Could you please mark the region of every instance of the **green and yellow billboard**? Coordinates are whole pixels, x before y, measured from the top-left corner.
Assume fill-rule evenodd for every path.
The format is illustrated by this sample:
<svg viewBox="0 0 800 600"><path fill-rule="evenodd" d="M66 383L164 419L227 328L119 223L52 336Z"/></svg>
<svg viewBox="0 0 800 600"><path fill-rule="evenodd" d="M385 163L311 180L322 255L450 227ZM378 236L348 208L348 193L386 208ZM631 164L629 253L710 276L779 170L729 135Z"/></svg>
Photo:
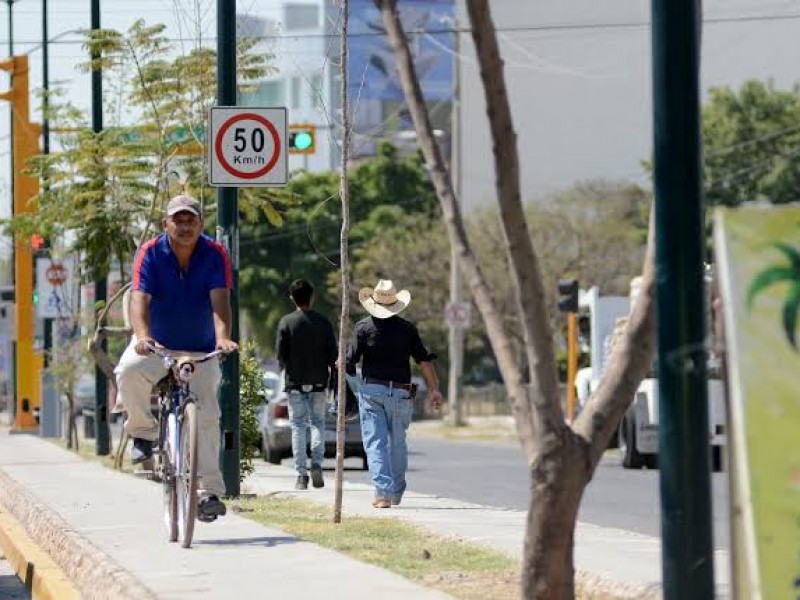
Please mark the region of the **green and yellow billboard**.
<svg viewBox="0 0 800 600"><path fill-rule="evenodd" d="M800 597L800 341L797 333L800 304L800 205L717 209L714 221L715 249L723 311L727 352L731 473L733 586L735 598L794 599Z"/></svg>

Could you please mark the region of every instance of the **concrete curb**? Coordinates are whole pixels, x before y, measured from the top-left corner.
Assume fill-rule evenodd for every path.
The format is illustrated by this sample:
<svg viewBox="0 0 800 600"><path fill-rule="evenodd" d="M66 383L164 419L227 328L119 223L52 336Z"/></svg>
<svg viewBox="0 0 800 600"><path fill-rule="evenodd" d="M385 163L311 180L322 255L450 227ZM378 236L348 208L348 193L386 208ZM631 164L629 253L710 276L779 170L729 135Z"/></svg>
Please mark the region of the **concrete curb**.
<svg viewBox="0 0 800 600"><path fill-rule="evenodd" d="M662 600L661 586L657 584L633 584L616 581L607 577L584 571L576 570L575 579L576 596L586 600Z"/></svg>
<svg viewBox="0 0 800 600"><path fill-rule="evenodd" d="M17 574L31 593L32 598L36 600L78 600L80 596L79 591L66 575L53 561L27 534L23 526L4 509L0 508L0 547Z"/></svg>
<svg viewBox="0 0 800 600"><path fill-rule="evenodd" d="M38 571L47 584L56 586L59 580L56 575L59 570L77 589L82 599L156 600L156 595L104 553L78 534L54 511L42 503L0 468L0 505L20 523L25 523L24 529L32 541L31 545L21 546L21 559L34 564L34 580ZM47 569L42 562L37 566L35 562L43 559L35 553L36 546L53 560L58 569ZM59 600L70 596L34 596L34 598L53 598Z"/></svg>

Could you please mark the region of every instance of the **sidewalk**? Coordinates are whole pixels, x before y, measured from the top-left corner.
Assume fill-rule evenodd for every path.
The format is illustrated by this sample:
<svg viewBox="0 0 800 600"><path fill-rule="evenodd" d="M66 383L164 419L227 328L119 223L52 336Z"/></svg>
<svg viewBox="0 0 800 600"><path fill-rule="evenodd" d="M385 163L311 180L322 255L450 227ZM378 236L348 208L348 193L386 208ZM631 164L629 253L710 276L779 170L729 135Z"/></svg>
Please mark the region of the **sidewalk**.
<svg viewBox="0 0 800 600"><path fill-rule="evenodd" d="M301 586L303 596L311 599L335 596L352 600L383 598L411 598L429 600L448 597L438 591L427 589L385 570L358 561L232 514L210 525L198 523L192 549L186 550L166 542L161 519L161 487L151 482L110 470L92 461L86 461L48 441L27 435L11 435L0 429L0 504L25 524L32 537L48 552L81 590L84 598L179 599L216 599L296 596Z"/></svg>
<svg viewBox="0 0 800 600"><path fill-rule="evenodd" d="M161 491L159 485L108 469L31 435L10 435L0 429L0 503L38 534L32 536L52 555L88 598L229 598L234 590L238 597L260 597L268 589L271 596L297 593L297 581L302 579L304 595L309 598L329 597L332 589L338 597L356 600L363 598L445 598L442 593L422 587L399 576L231 514L211 525L197 524L194 547L188 551L165 542L161 520ZM371 508L372 491L368 485L344 483L344 514L401 518L447 536L455 536L521 556L526 513L469 504L450 499L407 492L400 506L381 511ZM659 597L660 583L660 540L652 537L579 523L576 530L575 559L578 583L586 589L625 598ZM333 471L325 471L326 488L295 492L293 470L256 462L257 471L241 486L244 493L291 495L333 505ZM718 597L729 596L727 553L719 551L715 555ZM110 596L110 581L118 586Z"/></svg>

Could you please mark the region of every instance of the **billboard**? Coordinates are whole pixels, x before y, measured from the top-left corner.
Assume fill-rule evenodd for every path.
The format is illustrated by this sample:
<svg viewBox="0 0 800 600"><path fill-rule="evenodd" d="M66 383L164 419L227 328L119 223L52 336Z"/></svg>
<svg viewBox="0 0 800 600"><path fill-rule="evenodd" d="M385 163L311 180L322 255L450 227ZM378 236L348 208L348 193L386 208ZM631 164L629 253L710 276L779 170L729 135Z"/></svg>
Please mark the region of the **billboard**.
<svg viewBox="0 0 800 600"><path fill-rule="evenodd" d="M800 593L800 452L797 448L800 403L798 399L797 370L800 365L800 345L797 334L800 305L800 204L768 207L761 206L733 209L718 208L715 213L714 232L728 359L728 386L730 402L729 439L732 463L730 473L733 529L731 550L734 598L797 598Z"/></svg>
<svg viewBox="0 0 800 600"><path fill-rule="evenodd" d="M453 94L453 82L455 6L453 0L403 0L398 7L407 35L424 96L427 101L446 101L451 99ZM383 26L380 13L372 0L351 0L350 7L349 44L349 87L351 98L405 102L391 46Z"/></svg>

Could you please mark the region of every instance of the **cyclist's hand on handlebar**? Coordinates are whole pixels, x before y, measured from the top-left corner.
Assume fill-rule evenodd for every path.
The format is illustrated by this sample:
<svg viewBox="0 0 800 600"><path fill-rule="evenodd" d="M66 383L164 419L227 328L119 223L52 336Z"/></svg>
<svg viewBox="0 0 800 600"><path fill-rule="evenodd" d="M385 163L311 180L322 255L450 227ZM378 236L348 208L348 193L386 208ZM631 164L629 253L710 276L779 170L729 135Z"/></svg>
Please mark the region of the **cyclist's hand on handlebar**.
<svg viewBox="0 0 800 600"><path fill-rule="evenodd" d="M239 348L238 344L232 340L224 338L217 340L215 349L220 351L226 354L234 352L238 350Z"/></svg>
<svg viewBox="0 0 800 600"><path fill-rule="evenodd" d="M150 346L161 347L153 338L148 337L137 340L135 347L135 350L137 354L145 356L150 354L151 351L148 347L148 343Z"/></svg>

